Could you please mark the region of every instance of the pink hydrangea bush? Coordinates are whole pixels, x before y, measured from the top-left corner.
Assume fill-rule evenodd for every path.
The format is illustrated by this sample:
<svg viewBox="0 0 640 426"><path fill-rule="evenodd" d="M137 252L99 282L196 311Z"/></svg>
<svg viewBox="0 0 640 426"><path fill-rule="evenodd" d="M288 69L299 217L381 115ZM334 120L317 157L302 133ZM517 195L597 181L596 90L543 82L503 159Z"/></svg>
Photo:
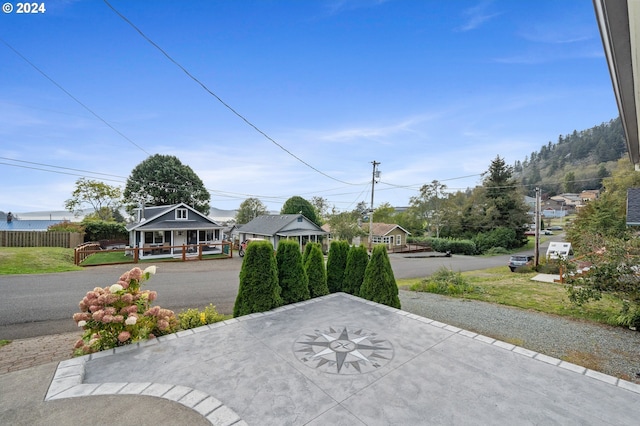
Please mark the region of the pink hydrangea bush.
<svg viewBox="0 0 640 426"><path fill-rule="evenodd" d="M178 320L173 311L150 305L157 297L156 291L140 290L141 284L157 271L155 266L150 266L143 271L137 267L123 274L115 284L103 288L97 287L87 293L85 297L79 303L80 312L72 315L78 326L84 329L83 337L77 341L74 348L74 355L82 355L132 343L137 341L175 332L178 328Z"/></svg>

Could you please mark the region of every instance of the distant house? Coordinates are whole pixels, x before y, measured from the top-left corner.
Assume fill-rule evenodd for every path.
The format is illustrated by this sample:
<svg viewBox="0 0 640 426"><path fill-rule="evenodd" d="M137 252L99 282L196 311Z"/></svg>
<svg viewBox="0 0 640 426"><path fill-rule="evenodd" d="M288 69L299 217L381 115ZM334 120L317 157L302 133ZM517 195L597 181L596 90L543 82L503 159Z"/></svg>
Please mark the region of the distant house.
<svg viewBox="0 0 640 426"><path fill-rule="evenodd" d="M327 233L314 223L301 214L286 214L282 215L262 215L243 225L238 230L240 241L243 241L249 238L262 238L271 242L274 248L277 249L278 242L283 239L294 239L298 241L301 249L309 242L321 242L321 240Z"/></svg>
<svg viewBox="0 0 640 426"><path fill-rule="evenodd" d="M139 211L138 221L127 225L126 228L129 233L129 246L140 248L140 256L150 256L165 257L178 253L182 253L182 246L189 252L195 252L198 244L211 244L206 247L215 250L221 250L220 244L223 239L223 226L184 203L174 205L145 207Z"/></svg>
<svg viewBox="0 0 640 426"><path fill-rule="evenodd" d="M62 220L34 220L36 219L21 220L17 218L10 212L6 213L7 214L2 213L3 218L0 222L0 231L21 231L19 232L35 231L46 232L50 226L56 225L66 221Z"/></svg>
<svg viewBox="0 0 640 426"><path fill-rule="evenodd" d="M580 199L584 202L592 201L598 199L600 194L600 190L583 190L579 195Z"/></svg>
<svg viewBox="0 0 640 426"><path fill-rule="evenodd" d="M564 206L566 211L568 209L573 209L583 204L579 194L571 193L565 193L554 196L550 197L550 200L556 201Z"/></svg>
<svg viewBox="0 0 640 426"><path fill-rule="evenodd" d="M405 245L407 242L407 237L411 234L399 225L395 224L377 223L372 223L372 244L385 244L390 249L396 248ZM369 233L369 223L363 223L362 228L365 232Z"/></svg>

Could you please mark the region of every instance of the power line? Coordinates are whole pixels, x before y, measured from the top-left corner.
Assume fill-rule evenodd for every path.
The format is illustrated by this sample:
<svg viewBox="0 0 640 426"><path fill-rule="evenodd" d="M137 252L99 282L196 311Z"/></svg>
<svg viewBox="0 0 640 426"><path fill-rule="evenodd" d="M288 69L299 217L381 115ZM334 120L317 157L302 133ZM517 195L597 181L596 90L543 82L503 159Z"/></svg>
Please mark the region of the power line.
<svg viewBox="0 0 640 426"><path fill-rule="evenodd" d="M3 43L18 56L32 67L68 96L103 123L123 138L149 156L152 155L143 148L125 135L113 126L85 104L77 98L56 81L38 67L23 55L4 40L5 39L0 38Z"/></svg>
<svg viewBox="0 0 640 426"><path fill-rule="evenodd" d="M19 160L6 157L0 157L0 159L22 163L35 165L42 166L50 168L54 168L75 171L94 175L98 175L114 177L126 179L126 177L118 175L109 174L105 173L88 171L84 170L71 168L40 163L22 160ZM8 165L14 165L7 163L1 163ZM40 169L38 170L49 171L45 169Z"/></svg>
<svg viewBox="0 0 640 426"><path fill-rule="evenodd" d="M27 169L43 171L60 174L69 175L73 176L86 177L85 175L74 173L61 171L51 170L35 167L23 165L6 163L4 162L0 162L0 165L7 165L15 167L23 168ZM102 179L104 180L116 182L120 182L121 183L123 181L113 179L105 178ZM74 169L70 169L68 170L72 170Z"/></svg>
<svg viewBox="0 0 640 426"><path fill-rule="evenodd" d="M309 168L322 175L332 180L348 185L358 185L356 184L347 182L336 178L318 169L300 158L272 138L265 132L259 128L227 103L190 72L182 65L172 57L163 49L127 18L110 4L107 0L103 0L106 5L150 44L163 54L166 58L181 70L191 79L199 85L208 93L239 118L269 141L278 147L286 153Z"/></svg>

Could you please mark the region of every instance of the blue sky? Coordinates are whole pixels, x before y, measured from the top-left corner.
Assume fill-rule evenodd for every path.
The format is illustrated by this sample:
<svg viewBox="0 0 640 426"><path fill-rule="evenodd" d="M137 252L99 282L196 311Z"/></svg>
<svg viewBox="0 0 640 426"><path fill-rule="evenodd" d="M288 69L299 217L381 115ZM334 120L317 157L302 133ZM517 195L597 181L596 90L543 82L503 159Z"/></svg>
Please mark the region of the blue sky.
<svg viewBox="0 0 640 426"><path fill-rule="evenodd" d="M381 179L375 187L375 207L384 202L405 207L421 185L437 179L452 189L474 187L497 154L511 164L561 136L609 121L618 114L592 3L584 0L454 1L429 0L209 1L152 1L110 0L110 4L187 71L230 107L224 105L185 73L102 1L48 0L42 14L0 13L0 211L62 210L80 176L123 187L132 169L151 154L175 155L197 173L211 192L211 206L232 210L248 197L258 197L270 210L279 210L286 198L322 196L339 210L352 210L359 201L370 202L372 160L380 162Z"/></svg>

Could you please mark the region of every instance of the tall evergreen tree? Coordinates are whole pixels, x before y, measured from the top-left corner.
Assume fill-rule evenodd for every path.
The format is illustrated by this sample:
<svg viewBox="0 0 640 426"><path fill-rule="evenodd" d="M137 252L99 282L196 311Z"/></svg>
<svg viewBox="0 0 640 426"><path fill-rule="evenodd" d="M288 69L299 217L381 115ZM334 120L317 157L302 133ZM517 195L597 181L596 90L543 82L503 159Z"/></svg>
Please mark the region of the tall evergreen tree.
<svg viewBox="0 0 640 426"><path fill-rule="evenodd" d="M276 257L278 270L279 284L282 290L281 295L284 304L288 304L308 300L310 297L308 282L308 278L304 269L302 261L302 256L297 242L292 240L281 240L278 245Z"/></svg>
<svg viewBox="0 0 640 426"><path fill-rule="evenodd" d="M327 264L327 285L330 292L333 293L343 291L343 282L349 248L348 242L341 240L331 241Z"/></svg>
<svg viewBox="0 0 640 426"><path fill-rule="evenodd" d="M268 241L255 241L247 246L240 273L240 281L238 293L235 303L233 313L234 317L246 315L257 312L262 312L270 310L282 305L281 290L278 280L278 272L272 244Z"/></svg>
<svg viewBox="0 0 640 426"><path fill-rule="evenodd" d="M360 297L369 300L396 308L400 309L401 305L398 294L399 293L397 285L387 252L386 246L381 244L374 246L371 257L366 269L364 279L360 289Z"/></svg>
<svg viewBox="0 0 640 426"><path fill-rule="evenodd" d="M486 192L486 205L485 210L488 216L492 229L502 227L514 230L516 234L515 239L522 245L526 244L527 239L524 233L524 226L528 221L528 208L525 204L523 194L512 175L513 174L512 167L508 166L503 159L498 156L492 161L488 171L484 173L484 177L483 186Z"/></svg>
<svg viewBox="0 0 640 426"><path fill-rule="evenodd" d="M365 271L369 261L369 256L366 247L362 245L351 247L348 253L344 279L343 290L345 292L354 295L359 295L361 286L364 279Z"/></svg>
<svg viewBox="0 0 640 426"><path fill-rule="evenodd" d="M309 282L309 289L311 298L313 298L329 294L329 290L327 286L327 282L326 271L324 261L324 257L319 244L315 243L307 243L311 246L310 251L306 259L305 269Z"/></svg>
<svg viewBox="0 0 640 426"><path fill-rule="evenodd" d="M306 262L311 251L315 243L311 242L308 242L305 246L304 251L302 256L302 260L303 266L306 265Z"/></svg>

